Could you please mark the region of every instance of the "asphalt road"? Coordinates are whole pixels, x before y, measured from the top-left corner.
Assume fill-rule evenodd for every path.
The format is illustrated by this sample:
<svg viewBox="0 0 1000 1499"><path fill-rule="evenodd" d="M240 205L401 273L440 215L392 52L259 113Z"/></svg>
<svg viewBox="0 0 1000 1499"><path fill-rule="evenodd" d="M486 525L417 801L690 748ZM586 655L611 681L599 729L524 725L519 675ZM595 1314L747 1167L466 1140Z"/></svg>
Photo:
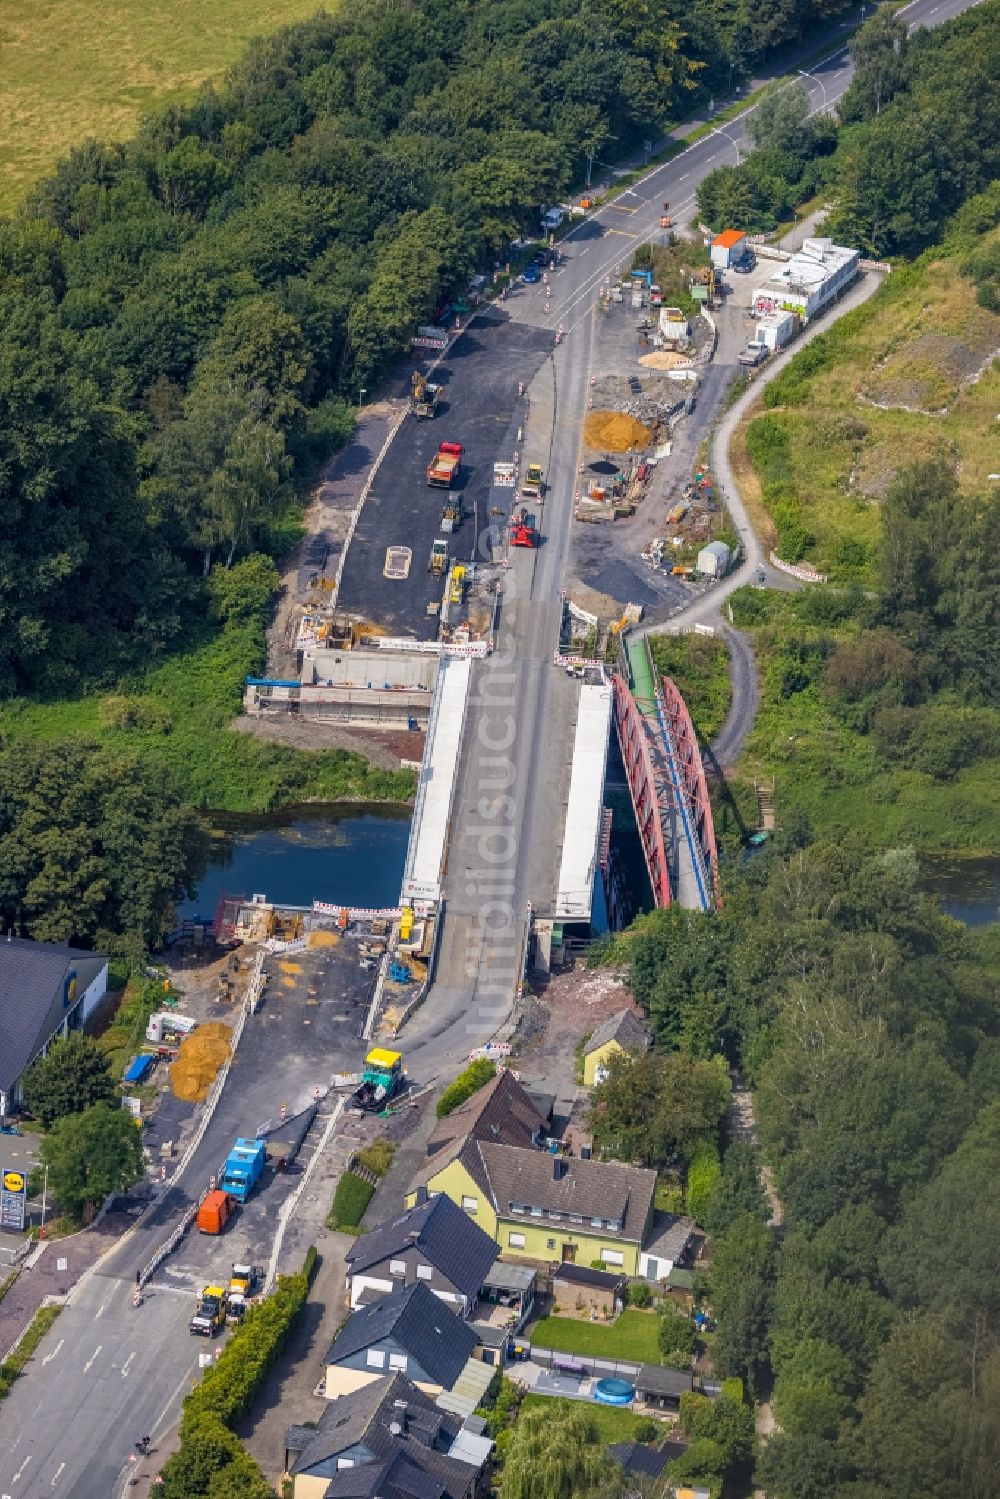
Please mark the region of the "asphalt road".
<svg viewBox="0 0 1000 1499"><path fill-rule="evenodd" d="M745 140L741 121L731 121L640 180L622 199L575 227L563 242L567 260L553 285L549 311L539 289L525 288L506 303L507 321L489 316L474 334L478 358L450 355L449 399L460 416L465 392L495 381L496 411L470 409L472 485L490 468L489 441L509 442L513 416L511 382L530 378L532 403L551 402L552 427L542 545L537 552L516 554L510 573L497 653L475 667L476 708L467 727L446 884L448 901L437 984L413 1025L408 1050L427 1072L459 1057L498 1026L511 1008L529 900L551 863L554 832L550 786L567 750L550 718L562 586L566 570L580 435L591 366L592 309L604 279L625 260L633 244L655 232L664 198L678 223L692 217L696 185L711 169L734 161ZM271 999L245 1039L214 1119L179 1188L167 1197L154 1227L135 1236L78 1288L3 1406L0 1499L108 1499L126 1481L128 1452L137 1437L170 1429L205 1346L186 1333L192 1287L174 1291L163 1275L138 1313L129 1302L134 1271L218 1164L236 1133L250 1132L280 1101L307 1097L323 1071L358 1055L351 1014L330 1012L331 1036L288 1003L280 1023L270 1019ZM406 422L377 488L409 511L414 536L434 503L422 477L431 445L453 428L447 412L430 423ZM344 579L365 610L383 591L381 566L396 512L375 507L362 551L375 559L355 585L350 553ZM845 50L814 68L806 80L816 110L831 107L850 79ZM937 24L968 9L968 0L915 0L904 10L911 25ZM746 525L747 562L731 586L756 566L760 550L727 484L737 522ZM729 581L685 611L692 620L715 612ZM419 591L400 608L400 620L418 618ZM272 1183L260 1200L276 1212L281 1186ZM500 804L492 819L482 813L483 797ZM414 545L414 576L427 566ZM567 334L558 348L552 334L562 325ZM511 324L543 332L541 341Z"/></svg>

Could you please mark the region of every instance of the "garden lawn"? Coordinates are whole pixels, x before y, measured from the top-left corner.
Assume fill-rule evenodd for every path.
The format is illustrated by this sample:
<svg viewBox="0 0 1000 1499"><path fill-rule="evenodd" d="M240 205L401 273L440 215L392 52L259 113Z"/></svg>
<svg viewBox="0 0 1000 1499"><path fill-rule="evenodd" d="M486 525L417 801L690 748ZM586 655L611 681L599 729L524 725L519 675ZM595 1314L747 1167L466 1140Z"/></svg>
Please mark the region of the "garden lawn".
<svg viewBox="0 0 1000 1499"><path fill-rule="evenodd" d="M542 1395L527 1394L521 1402L520 1411L526 1412L532 1409L545 1407L555 1420L570 1412L582 1409L589 1419L593 1421L599 1433L601 1442L608 1445L633 1441L636 1424L650 1419L623 1407L603 1406L594 1401L588 1402L571 1401ZM668 1434L665 1426L662 1434Z"/></svg>
<svg viewBox="0 0 1000 1499"><path fill-rule="evenodd" d="M3 47L0 53L0 211L9 212L56 161L87 139L121 140L132 134L142 111L163 101L191 99L205 80L218 77L241 56L249 39L316 13L318 0L179 0L164 5L153 0L46 0L45 5L7 4L3 12Z"/></svg>
<svg viewBox="0 0 1000 1499"><path fill-rule="evenodd" d="M548 1317L540 1320L530 1334L531 1344L561 1352L653 1364L662 1363L658 1342L658 1322L656 1313L627 1309L612 1323L595 1323L560 1317Z"/></svg>

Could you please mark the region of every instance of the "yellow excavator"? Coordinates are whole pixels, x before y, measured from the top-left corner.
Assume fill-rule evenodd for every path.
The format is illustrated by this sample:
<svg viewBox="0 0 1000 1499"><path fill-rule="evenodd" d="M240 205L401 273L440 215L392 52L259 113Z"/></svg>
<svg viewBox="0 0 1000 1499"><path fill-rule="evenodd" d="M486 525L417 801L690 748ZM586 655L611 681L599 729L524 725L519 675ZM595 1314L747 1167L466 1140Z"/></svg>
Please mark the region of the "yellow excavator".
<svg viewBox="0 0 1000 1499"><path fill-rule="evenodd" d="M419 371L414 370L411 376L411 411L415 416L423 418L433 418L440 398L441 386L430 381Z"/></svg>

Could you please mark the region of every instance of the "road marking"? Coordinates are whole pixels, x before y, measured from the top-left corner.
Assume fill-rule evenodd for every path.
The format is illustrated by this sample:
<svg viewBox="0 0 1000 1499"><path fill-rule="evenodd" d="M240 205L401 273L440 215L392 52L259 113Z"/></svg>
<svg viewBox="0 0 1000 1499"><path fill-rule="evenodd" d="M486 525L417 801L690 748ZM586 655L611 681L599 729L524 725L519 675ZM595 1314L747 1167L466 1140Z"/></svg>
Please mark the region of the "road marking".
<svg viewBox="0 0 1000 1499"><path fill-rule="evenodd" d="M620 229L609 228L606 233L618 235L623 237L634 238L638 236L634 233L620 230Z"/></svg>
<svg viewBox="0 0 1000 1499"><path fill-rule="evenodd" d="M637 211L635 207L626 206L616 202L605 206L618 211L629 214L633 214Z"/></svg>
<svg viewBox="0 0 1000 1499"><path fill-rule="evenodd" d="M20 1478L32 1460L32 1456L30 1455L25 1458L17 1472L14 1474L12 1482L16 1483Z"/></svg>
<svg viewBox="0 0 1000 1499"><path fill-rule="evenodd" d="M101 1317L106 1309L108 1302L104 1302L100 1307L95 1314L95 1320Z"/></svg>
<svg viewBox="0 0 1000 1499"><path fill-rule="evenodd" d="M689 175L690 177L690 172L684 174L679 178L679 182L682 182L686 180Z"/></svg>
<svg viewBox="0 0 1000 1499"><path fill-rule="evenodd" d="M135 1356L134 1350L129 1356L122 1367L121 1374L123 1378L128 1378L129 1365L130 1365Z"/></svg>
<svg viewBox="0 0 1000 1499"><path fill-rule="evenodd" d="M577 259L588 253L590 246L586 246L578 252Z"/></svg>
<svg viewBox="0 0 1000 1499"><path fill-rule="evenodd" d="M56 1471L51 1481L51 1487L55 1488L61 1474L65 1467L65 1462L63 1462Z"/></svg>
<svg viewBox="0 0 1000 1499"><path fill-rule="evenodd" d="M85 1365L83 1371L84 1372L88 1372L102 1350L102 1345L98 1345L98 1346L94 1353Z"/></svg>
<svg viewBox="0 0 1000 1499"><path fill-rule="evenodd" d="M64 1344L64 1339L60 1339L54 1350L42 1359L42 1364L46 1365L56 1357Z"/></svg>

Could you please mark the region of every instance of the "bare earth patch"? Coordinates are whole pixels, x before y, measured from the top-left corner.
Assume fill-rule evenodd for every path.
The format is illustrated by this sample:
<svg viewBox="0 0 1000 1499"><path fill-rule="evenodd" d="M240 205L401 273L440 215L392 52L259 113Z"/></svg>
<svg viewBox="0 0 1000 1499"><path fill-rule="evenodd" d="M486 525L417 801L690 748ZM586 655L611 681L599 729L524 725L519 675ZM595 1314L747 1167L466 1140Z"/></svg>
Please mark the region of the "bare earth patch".
<svg viewBox="0 0 1000 1499"><path fill-rule="evenodd" d="M929 415L945 415L964 387L978 379L1000 353L1000 317L977 307L975 321L958 334L927 331L905 344L874 367L871 378L859 393L859 399L883 409L902 409Z"/></svg>
<svg viewBox="0 0 1000 1499"><path fill-rule="evenodd" d="M344 727L334 723L303 720L290 717L241 717L233 720L230 727L236 731L249 734L263 741L288 745L297 749L318 751L336 749L348 751L362 755L379 768L398 771L402 760L418 762L423 758L424 736L418 732L383 730Z"/></svg>

